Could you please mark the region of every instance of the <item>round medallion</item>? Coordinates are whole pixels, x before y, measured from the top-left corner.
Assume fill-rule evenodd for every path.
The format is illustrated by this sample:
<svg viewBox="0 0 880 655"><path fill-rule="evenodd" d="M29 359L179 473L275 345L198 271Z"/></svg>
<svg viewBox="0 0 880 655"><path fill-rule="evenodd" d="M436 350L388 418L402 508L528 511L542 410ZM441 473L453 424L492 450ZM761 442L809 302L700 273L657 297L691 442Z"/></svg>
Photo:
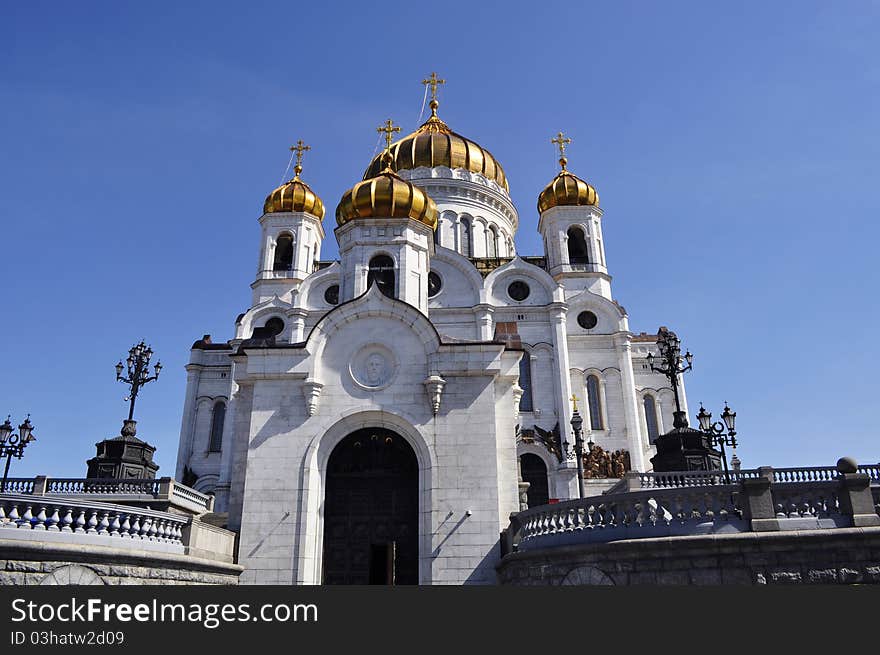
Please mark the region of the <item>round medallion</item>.
<svg viewBox="0 0 880 655"><path fill-rule="evenodd" d="M512 282L507 289L509 297L516 301L523 301L530 295L530 288L523 280L519 280Z"/></svg>
<svg viewBox="0 0 880 655"><path fill-rule="evenodd" d="M442 280L440 276L436 273L434 271L430 271L428 275L428 296L431 297L435 296L439 293L442 288Z"/></svg>
<svg viewBox="0 0 880 655"><path fill-rule="evenodd" d="M349 366L349 372L354 382L363 389L374 391L383 389L390 385L396 376L399 366L397 358L391 349L383 344L370 344L360 349L353 357Z"/></svg>
<svg viewBox="0 0 880 655"><path fill-rule="evenodd" d="M577 321L580 326L585 329L591 329L596 326L598 321L597 316L593 312L589 311L584 311L578 314Z"/></svg>
<svg viewBox="0 0 880 655"><path fill-rule="evenodd" d="M335 305L339 303L339 285L331 285L325 290L324 295L324 301L331 305Z"/></svg>

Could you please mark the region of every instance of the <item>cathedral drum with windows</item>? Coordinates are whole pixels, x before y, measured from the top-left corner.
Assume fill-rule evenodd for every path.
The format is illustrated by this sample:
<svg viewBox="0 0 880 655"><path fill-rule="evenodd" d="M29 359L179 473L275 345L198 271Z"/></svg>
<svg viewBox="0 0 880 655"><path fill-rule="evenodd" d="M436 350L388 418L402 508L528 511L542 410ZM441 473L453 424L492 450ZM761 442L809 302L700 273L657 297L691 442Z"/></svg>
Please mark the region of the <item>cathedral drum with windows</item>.
<svg viewBox="0 0 880 655"><path fill-rule="evenodd" d="M573 395L583 400L585 440L594 444L586 472L591 493L609 488L626 469L649 470L653 439L672 426L672 392L665 378L647 368L645 356L656 351L655 336L632 334L624 308L613 299L602 238L602 213L595 188L568 170L565 149L570 139L557 135L561 169L539 195L537 228L544 241L544 256L518 256L513 247L519 220L502 166L488 150L451 130L438 116L437 85L444 82L431 75L431 117L414 132L394 141L391 121L381 128L388 145L338 203L335 215L340 261L320 261L325 212L322 200L301 178L305 144L297 143L295 177L270 193L263 207L258 266L251 307L236 319L234 339L215 344L207 334L191 347L176 476L214 497L231 530L238 531L243 583L320 584L494 584L500 555L499 534L525 502L532 506L578 496L577 465L567 454Z"/></svg>

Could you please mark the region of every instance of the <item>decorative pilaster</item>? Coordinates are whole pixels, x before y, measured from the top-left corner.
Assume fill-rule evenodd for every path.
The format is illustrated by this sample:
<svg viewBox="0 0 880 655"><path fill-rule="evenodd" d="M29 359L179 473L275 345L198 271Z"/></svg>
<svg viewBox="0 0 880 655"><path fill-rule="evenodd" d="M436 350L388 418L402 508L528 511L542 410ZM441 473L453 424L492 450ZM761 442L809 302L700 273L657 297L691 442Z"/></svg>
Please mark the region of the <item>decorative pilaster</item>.
<svg viewBox="0 0 880 655"><path fill-rule="evenodd" d="M633 369L631 351L631 333L616 333L614 337L614 343L618 352L619 366L622 378L622 391L626 429L629 441L632 468L637 471L645 471L645 445L641 436L641 424L639 419L638 406Z"/></svg>
<svg viewBox="0 0 880 655"><path fill-rule="evenodd" d="M436 374L428 377L423 383L425 386L430 402L431 402L432 412L435 416L439 413L441 397L445 387L446 381Z"/></svg>
<svg viewBox="0 0 880 655"><path fill-rule="evenodd" d="M478 331L480 340L485 341L491 340L493 336L493 319L494 309L491 305L485 304L480 304L475 307L475 313Z"/></svg>
<svg viewBox="0 0 880 655"><path fill-rule="evenodd" d="M305 398L308 416L314 416L317 410L319 398L324 385L316 380L314 379L306 379L303 384L303 394Z"/></svg>
<svg viewBox="0 0 880 655"><path fill-rule="evenodd" d="M291 334L290 343L298 343L304 341L305 337L305 322L308 315L307 309L299 308L295 308L288 310L287 315L290 320L291 328Z"/></svg>

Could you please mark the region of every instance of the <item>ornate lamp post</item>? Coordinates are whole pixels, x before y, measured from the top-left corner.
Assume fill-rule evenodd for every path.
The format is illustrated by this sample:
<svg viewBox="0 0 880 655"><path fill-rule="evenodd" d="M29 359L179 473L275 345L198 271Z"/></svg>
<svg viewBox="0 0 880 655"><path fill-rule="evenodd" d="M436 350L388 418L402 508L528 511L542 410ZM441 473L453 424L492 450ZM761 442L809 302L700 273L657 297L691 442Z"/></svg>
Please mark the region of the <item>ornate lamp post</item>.
<svg viewBox="0 0 880 655"><path fill-rule="evenodd" d="M730 485L730 478L725 446L729 446L734 449L734 457L738 463L735 452L737 446L735 426L736 412L731 412L729 407L725 401L724 409L721 415L722 421L712 422L712 414L704 409L701 402L699 414L697 416L702 431L708 435L713 446L720 446L725 474L726 483Z"/></svg>
<svg viewBox="0 0 880 655"><path fill-rule="evenodd" d="M142 341L131 348L125 366L120 360L116 366L116 379L130 386L129 395L124 399L130 402L130 409L127 422L132 422L137 395L144 385L157 379L162 369L161 361L154 364L154 375L149 376L149 366L151 357L153 353L152 349ZM127 371L123 377L123 370Z"/></svg>
<svg viewBox="0 0 880 655"><path fill-rule="evenodd" d="M5 456L6 460L2 482L0 482L0 493L4 492L12 457L19 459L23 457L24 450L27 445L36 439L33 434L33 426L30 422L28 415L24 422L18 426L19 434L13 434L13 427L8 416L6 420L0 427L0 460Z"/></svg>
<svg viewBox="0 0 880 655"><path fill-rule="evenodd" d="M564 441L562 445L565 456L570 459L573 454L577 458L577 467L579 495L581 499L585 498L584 470L583 466L584 444L582 432L583 419L579 413L577 405L577 398L574 394L571 399L573 404L573 414L570 422L575 436L575 442L574 451L572 452L569 442ZM592 451L592 440L589 445Z"/></svg>
<svg viewBox="0 0 880 655"><path fill-rule="evenodd" d="M675 333L662 326L658 332L657 344L660 352L659 362L655 365L655 358L652 352L647 355L647 360L651 371L661 373L669 379L673 393L676 407L673 424L674 428L684 428L689 426L686 414L681 408L679 392L678 376L692 368L693 355L688 351L682 357L680 340Z"/></svg>

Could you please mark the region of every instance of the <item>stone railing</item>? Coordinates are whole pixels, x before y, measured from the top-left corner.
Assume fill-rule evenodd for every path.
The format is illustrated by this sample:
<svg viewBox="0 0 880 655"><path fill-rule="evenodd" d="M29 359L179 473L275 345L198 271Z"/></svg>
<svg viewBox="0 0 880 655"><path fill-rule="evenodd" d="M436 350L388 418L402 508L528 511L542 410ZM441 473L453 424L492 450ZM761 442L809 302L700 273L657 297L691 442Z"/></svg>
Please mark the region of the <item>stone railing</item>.
<svg viewBox="0 0 880 655"><path fill-rule="evenodd" d="M602 495L531 508L511 516L511 523L503 534L502 547L503 553L565 545L667 536L695 535L873 526L880 526L880 500L869 472L851 468L835 469L833 478L823 469L798 470L763 468L731 472L731 484L726 484L724 472L628 473L617 487Z"/></svg>
<svg viewBox="0 0 880 655"><path fill-rule="evenodd" d="M33 478L16 478L8 479L4 488L0 489L0 493L27 494L37 496L51 496L98 499L109 502L116 502L171 506L199 514L213 511L214 497L197 491L168 477L156 479L70 478L49 478L45 476L37 476Z"/></svg>
<svg viewBox="0 0 880 655"><path fill-rule="evenodd" d="M48 547L64 548L71 545L104 546L128 551L147 550L186 555L230 563L234 560L235 533L202 522L197 516L104 502L71 496L20 494L0 494L0 547L18 543L38 541Z"/></svg>

